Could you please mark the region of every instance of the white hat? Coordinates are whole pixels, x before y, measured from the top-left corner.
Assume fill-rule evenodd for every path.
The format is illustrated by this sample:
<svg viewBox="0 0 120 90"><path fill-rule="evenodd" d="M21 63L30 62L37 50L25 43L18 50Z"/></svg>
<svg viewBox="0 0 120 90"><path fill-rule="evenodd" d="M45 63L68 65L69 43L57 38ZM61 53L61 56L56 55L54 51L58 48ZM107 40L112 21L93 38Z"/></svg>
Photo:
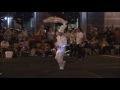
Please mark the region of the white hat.
<svg viewBox="0 0 120 90"><path fill-rule="evenodd" d="M59 32L65 33L64 32L64 31L67 26L68 25L64 24L62 25L61 25L58 31Z"/></svg>

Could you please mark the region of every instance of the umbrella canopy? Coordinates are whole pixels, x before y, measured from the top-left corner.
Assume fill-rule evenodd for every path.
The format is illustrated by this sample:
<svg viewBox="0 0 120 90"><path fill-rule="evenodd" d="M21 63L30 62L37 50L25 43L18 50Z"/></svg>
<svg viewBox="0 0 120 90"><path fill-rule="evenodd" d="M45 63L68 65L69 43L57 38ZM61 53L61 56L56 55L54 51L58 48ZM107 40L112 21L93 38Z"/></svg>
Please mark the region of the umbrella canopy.
<svg viewBox="0 0 120 90"><path fill-rule="evenodd" d="M59 17L54 16L56 17L50 16L52 17L49 17L43 20L44 23L63 23L61 24L66 23L68 22L63 19Z"/></svg>

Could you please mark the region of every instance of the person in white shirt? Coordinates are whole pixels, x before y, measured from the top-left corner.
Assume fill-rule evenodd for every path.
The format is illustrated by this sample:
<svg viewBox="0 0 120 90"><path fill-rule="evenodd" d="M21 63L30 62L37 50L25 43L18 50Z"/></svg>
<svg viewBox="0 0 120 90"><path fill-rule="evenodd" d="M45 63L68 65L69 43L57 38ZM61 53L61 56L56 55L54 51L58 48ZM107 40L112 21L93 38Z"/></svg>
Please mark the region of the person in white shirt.
<svg viewBox="0 0 120 90"><path fill-rule="evenodd" d="M63 70L65 65L66 61L63 61L63 58L65 54L67 42L67 39L64 35L64 31L67 26L66 24L63 24L60 28L58 32L57 40L55 46L57 49L55 58L57 61L59 65L59 69L62 70Z"/></svg>
<svg viewBox="0 0 120 90"><path fill-rule="evenodd" d="M83 37L83 33L81 29L77 29L76 39L77 49L78 55L77 56L78 60L83 60L81 59L85 57L82 57L82 47Z"/></svg>

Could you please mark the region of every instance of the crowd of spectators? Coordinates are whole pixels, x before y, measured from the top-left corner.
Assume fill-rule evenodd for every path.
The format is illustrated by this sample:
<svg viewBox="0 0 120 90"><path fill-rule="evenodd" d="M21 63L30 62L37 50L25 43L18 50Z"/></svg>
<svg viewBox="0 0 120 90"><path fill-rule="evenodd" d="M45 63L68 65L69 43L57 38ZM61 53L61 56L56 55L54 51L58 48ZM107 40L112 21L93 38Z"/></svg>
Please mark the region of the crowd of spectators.
<svg viewBox="0 0 120 90"><path fill-rule="evenodd" d="M30 31L25 29L27 28L23 28L23 29L19 31L12 29L7 28L5 29L0 30L0 57L5 57L5 52L8 51L13 51L13 57L18 57L35 56L42 56L47 57L45 56L55 55L55 49L52 48L54 48L54 44L56 41L57 32L55 31L53 27L48 28L46 31L44 25L41 25L40 28L35 31ZM113 51L111 50L114 50L114 54L120 54L120 28L116 28L112 26L113 27L106 27L103 31L102 33L98 33L97 30L97 28L93 27L91 27L85 34L83 31L84 35L83 41L86 43L84 47L87 54L89 51L89 54L113 54ZM67 51L68 49L71 51L70 54L71 57L76 55L77 52L76 47L76 41L75 43L76 35L76 28L71 29L73 30L65 30L65 35L67 38L68 42ZM74 41L74 42L72 41L73 39ZM72 48L71 46L72 43Z"/></svg>

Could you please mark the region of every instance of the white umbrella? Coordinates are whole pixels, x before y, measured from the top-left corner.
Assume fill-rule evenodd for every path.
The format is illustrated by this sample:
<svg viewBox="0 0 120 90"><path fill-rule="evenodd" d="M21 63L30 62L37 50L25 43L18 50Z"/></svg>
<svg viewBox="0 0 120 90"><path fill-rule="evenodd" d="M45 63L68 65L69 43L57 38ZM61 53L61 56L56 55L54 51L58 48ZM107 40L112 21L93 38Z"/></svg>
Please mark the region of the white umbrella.
<svg viewBox="0 0 120 90"><path fill-rule="evenodd" d="M44 23L63 23L61 24L66 23L68 22L63 19L59 17L54 16L56 17L50 16L52 17L49 17L43 20Z"/></svg>
<svg viewBox="0 0 120 90"><path fill-rule="evenodd" d="M66 23L68 22L63 19L59 17L54 16L50 16L52 17L49 17L43 20L44 23L54 23L54 29L55 27L55 23L57 23L68 24Z"/></svg>

